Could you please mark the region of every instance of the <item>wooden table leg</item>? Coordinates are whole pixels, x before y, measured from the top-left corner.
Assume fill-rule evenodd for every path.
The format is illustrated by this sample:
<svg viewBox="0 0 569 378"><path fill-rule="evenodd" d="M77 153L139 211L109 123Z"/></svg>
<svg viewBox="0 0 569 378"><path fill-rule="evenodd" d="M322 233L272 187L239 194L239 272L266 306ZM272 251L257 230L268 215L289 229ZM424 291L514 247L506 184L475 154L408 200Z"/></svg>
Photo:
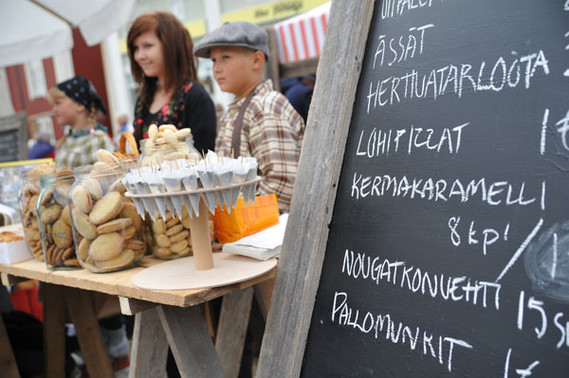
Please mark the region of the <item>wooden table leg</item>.
<svg viewBox="0 0 569 378"><path fill-rule="evenodd" d="M250 287L245 289L228 294L223 297L221 310L215 347L223 368L224 377L228 378L237 377L239 373L240 366L252 302L254 289Z"/></svg>
<svg viewBox="0 0 569 378"><path fill-rule="evenodd" d="M7 378L19 378L20 376L19 371L5 326L2 316L0 316L0 370L3 376Z"/></svg>
<svg viewBox="0 0 569 378"><path fill-rule="evenodd" d="M165 333L176 362L179 371L182 377L216 377L223 378L223 372L222 367L207 329L204 319L198 306L193 306L188 308L184 308L171 306L159 306L157 310Z"/></svg>
<svg viewBox="0 0 569 378"><path fill-rule="evenodd" d="M152 308L145 311L135 314L135 318L131 354L131 362L129 374L129 378L139 378L143 377L162 378L167 378L166 367L168 347L168 343L156 308Z"/></svg>
<svg viewBox="0 0 569 378"><path fill-rule="evenodd" d="M276 278L276 276L263 282L259 283L255 285L255 297L259 305L263 317L266 322L270 308L272 296L274 289Z"/></svg>
<svg viewBox="0 0 569 378"><path fill-rule="evenodd" d="M43 334L44 354L47 378L59 378L65 376L65 306L64 293L61 286L46 283L44 286L44 311Z"/></svg>
<svg viewBox="0 0 569 378"><path fill-rule="evenodd" d="M95 315L95 309L88 291L67 287L61 287L65 292L65 299L70 317L75 326L76 331L80 347L90 376L101 378L107 377L112 378L114 374L110 358L105 346L98 321Z"/></svg>

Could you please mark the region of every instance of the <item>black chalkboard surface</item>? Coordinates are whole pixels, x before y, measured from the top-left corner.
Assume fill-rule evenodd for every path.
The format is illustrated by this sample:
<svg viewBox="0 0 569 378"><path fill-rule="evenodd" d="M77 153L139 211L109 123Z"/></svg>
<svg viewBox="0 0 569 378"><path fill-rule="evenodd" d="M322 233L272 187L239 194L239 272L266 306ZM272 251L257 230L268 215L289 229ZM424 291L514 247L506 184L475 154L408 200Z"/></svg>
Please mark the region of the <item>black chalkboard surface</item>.
<svg viewBox="0 0 569 378"><path fill-rule="evenodd" d="M318 291L311 321L302 368L302 376L445 377L568 377L569 369L569 3L565 0L452 0L389 0L376 2L357 91Z"/></svg>

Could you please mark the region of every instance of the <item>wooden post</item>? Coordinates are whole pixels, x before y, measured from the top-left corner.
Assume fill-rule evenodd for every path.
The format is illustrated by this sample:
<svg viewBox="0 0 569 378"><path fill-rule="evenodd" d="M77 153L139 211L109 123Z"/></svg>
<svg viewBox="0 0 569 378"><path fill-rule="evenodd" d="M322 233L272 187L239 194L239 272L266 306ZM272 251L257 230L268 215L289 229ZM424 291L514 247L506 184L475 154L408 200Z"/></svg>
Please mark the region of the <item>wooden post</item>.
<svg viewBox="0 0 569 378"><path fill-rule="evenodd" d="M44 287L44 320L43 324L44 348L44 354L46 369L46 376L49 378L57 378L65 376L65 302L64 293L61 286L49 284L46 283Z"/></svg>
<svg viewBox="0 0 569 378"><path fill-rule="evenodd" d="M104 342L99 324L95 314L95 308L89 291L82 290L68 287L61 287L66 302L69 315L75 327L80 347L90 376L95 377L114 377L114 373L109 355Z"/></svg>
<svg viewBox="0 0 569 378"><path fill-rule="evenodd" d="M156 308L152 308L145 311L135 314L135 320L132 343L131 354L131 361L129 375L132 378L152 377L161 378L166 378L166 367L168 347L168 343Z"/></svg>
<svg viewBox="0 0 569 378"><path fill-rule="evenodd" d="M374 5L374 1L367 0L362 2L334 1L331 8L326 39L317 74L318 79L316 84L306 129L292 203L280 261L257 372L257 377L296 377L300 375L306 341L325 252L329 223L331 218L352 112L352 106L355 96Z"/></svg>
<svg viewBox="0 0 569 378"><path fill-rule="evenodd" d="M190 217L190 228L195 267L196 270L205 270L212 269L214 265L213 260L213 255L211 245L209 226L208 210L204 200L200 197L199 208L199 216Z"/></svg>
<svg viewBox="0 0 569 378"><path fill-rule="evenodd" d="M266 66L266 73L267 77L271 79L273 83L273 89L276 91L280 91L280 80L279 65L278 50L276 44L276 40L275 31L273 27L269 27L267 31L269 36L269 50L270 56Z"/></svg>
<svg viewBox="0 0 569 378"><path fill-rule="evenodd" d="M218 329L215 348L222 364L224 377L228 378L237 377L239 372L249 317L252 304L254 289L251 287L228 294L223 297L221 312Z"/></svg>
<svg viewBox="0 0 569 378"><path fill-rule="evenodd" d="M184 377L216 377L223 378L223 370L206 326L205 321L198 306L193 306L188 308L184 308L168 306L156 307L169 344L177 364L180 374Z"/></svg>

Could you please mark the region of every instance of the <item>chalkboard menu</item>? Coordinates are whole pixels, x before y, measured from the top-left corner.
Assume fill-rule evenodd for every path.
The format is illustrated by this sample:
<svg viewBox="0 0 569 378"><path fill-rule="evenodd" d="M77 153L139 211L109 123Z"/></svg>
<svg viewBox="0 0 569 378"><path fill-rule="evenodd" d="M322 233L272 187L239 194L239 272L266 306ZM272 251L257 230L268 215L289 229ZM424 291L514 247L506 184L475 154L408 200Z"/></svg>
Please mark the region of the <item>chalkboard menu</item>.
<svg viewBox="0 0 569 378"><path fill-rule="evenodd" d="M565 0L538 1L532 0L388 0L376 2L359 81L321 276L306 345L301 376L446 377L569 377L569 2Z"/></svg>
<svg viewBox="0 0 569 378"><path fill-rule="evenodd" d="M27 159L27 138L26 117L26 113L20 113L3 118L0 118L0 162L18 161Z"/></svg>

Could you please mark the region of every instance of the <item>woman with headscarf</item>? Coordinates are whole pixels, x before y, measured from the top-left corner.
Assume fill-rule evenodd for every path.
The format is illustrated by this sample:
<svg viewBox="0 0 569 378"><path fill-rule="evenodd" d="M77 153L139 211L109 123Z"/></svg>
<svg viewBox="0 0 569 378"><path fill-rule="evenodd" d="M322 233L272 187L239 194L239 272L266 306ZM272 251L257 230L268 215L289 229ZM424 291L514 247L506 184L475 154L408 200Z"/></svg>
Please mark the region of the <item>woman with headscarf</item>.
<svg viewBox="0 0 569 378"><path fill-rule="evenodd" d="M106 128L96 122L98 111L106 114L107 110L92 83L83 76L79 75L60 83L49 91L48 97L53 106L53 115L61 126L67 125L71 127L71 131L64 139L57 149L55 160L57 166L69 168L92 164L97 161L95 153L99 148L115 152L115 146L106 132Z"/></svg>

